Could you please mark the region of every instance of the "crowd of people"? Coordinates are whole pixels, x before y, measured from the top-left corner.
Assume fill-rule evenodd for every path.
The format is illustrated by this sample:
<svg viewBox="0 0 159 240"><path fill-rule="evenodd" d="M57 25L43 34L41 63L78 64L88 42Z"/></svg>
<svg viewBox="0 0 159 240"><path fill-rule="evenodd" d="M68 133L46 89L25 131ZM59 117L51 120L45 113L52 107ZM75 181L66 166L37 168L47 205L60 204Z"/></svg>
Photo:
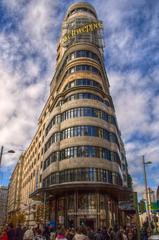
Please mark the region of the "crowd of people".
<svg viewBox="0 0 159 240"><path fill-rule="evenodd" d="M22 227L19 225L15 228L14 229L13 224L9 224L6 228L3 229L0 236L0 240L136 240L138 239L137 235L137 231L135 227L118 227L118 225L116 225L112 228L106 229L108 228L104 227L101 229L96 230L98 231L93 231L90 227L80 226L80 227L76 229L72 228L67 229L62 226L58 226L56 230L52 228L47 226L42 229L38 227L34 228L26 227ZM141 236L141 240L147 240L151 232L146 225L142 227Z"/></svg>

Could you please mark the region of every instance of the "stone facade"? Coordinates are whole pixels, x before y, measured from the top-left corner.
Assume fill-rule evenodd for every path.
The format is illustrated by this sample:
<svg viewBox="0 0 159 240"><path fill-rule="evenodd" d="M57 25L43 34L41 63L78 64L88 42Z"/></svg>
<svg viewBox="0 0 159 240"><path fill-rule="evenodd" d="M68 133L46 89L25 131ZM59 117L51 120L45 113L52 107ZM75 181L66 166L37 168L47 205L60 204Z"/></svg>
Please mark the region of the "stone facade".
<svg viewBox="0 0 159 240"><path fill-rule="evenodd" d="M7 216L7 202L8 188L3 186L0 186L0 226L3 226L5 224Z"/></svg>

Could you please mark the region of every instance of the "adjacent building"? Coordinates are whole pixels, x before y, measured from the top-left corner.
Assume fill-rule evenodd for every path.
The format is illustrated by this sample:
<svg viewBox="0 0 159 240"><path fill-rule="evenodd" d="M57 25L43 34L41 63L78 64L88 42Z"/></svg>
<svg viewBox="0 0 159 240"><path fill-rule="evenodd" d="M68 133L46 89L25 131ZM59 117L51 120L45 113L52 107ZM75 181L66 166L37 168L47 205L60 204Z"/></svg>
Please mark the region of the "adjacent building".
<svg viewBox="0 0 159 240"><path fill-rule="evenodd" d="M0 186L0 226L3 226L5 224L7 216L7 202L8 188L4 186Z"/></svg>
<svg viewBox="0 0 159 240"><path fill-rule="evenodd" d="M40 218L44 223L48 220L54 222L55 226L59 223L69 227L76 227L82 224L95 228L112 225L115 221L120 221L120 211L118 207L118 202L129 199L130 188L125 151L117 121L113 102L109 90L109 83L104 64L104 52L103 29L102 21L98 19L95 9L89 3L74 3L68 10L62 25L62 30L60 39L57 48L57 61L55 73L50 85L50 94L39 119L38 128L36 133L30 145L23 155L22 162L22 170L20 190L20 200L12 200L11 193L7 202L19 203L20 208L24 210L27 205L29 215L27 220L30 225L36 222L38 211L36 211L38 204L43 206L43 213ZM19 187L11 178L9 189Z"/></svg>
<svg viewBox="0 0 159 240"><path fill-rule="evenodd" d="M23 165L23 161L24 159L22 154L18 161L10 178L8 193L8 201L7 205L8 219L16 215L20 208L21 195L22 189L22 183Z"/></svg>
<svg viewBox="0 0 159 240"><path fill-rule="evenodd" d="M149 186L147 189L147 200L146 197L146 191L144 191L143 196L144 201L145 200L147 212L148 210L151 214L152 208L151 210L152 203L156 202L155 191L153 191Z"/></svg>
<svg viewBox="0 0 159 240"><path fill-rule="evenodd" d="M159 187L158 185L156 193L156 198L158 202L159 200Z"/></svg>

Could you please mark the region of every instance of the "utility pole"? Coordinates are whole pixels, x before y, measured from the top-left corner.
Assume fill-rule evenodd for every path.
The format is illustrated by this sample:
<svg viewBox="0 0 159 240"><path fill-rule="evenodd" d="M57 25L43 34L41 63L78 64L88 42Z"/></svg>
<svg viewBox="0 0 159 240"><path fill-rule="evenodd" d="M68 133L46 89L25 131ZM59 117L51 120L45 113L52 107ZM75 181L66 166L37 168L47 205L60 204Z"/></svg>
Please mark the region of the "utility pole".
<svg viewBox="0 0 159 240"><path fill-rule="evenodd" d="M135 209L136 219L137 233L137 240L140 240L140 221L139 217L138 204L138 199L137 192L133 192L133 204Z"/></svg>
<svg viewBox="0 0 159 240"><path fill-rule="evenodd" d="M3 154L5 153L3 152L4 148L3 145L1 148L0 155L0 166L1 168L2 158ZM6 153L15 153L15 151L11 149L5 152Z"/></svg>
<svg viewBox="0 0 159 240"><path fill-rule="evenodd" d="M145 191L146 195L146 200L147 210L148 220L150 224L150 219L151 221L150 216L149 206L148 197L148 191L147 180L146 169L145 165L147 164L151 164L151 162L145 162L145 159L143 154L142 159L143 163L144 175Z"/></svg>
<svg viewBox="0 0 159 240"><path fill-rule="evenodd" d="M31 203L28 204L28 211L29 209L28 214L29 212L28 220L28 224L30 228L30 219L31 221L30 216L31 210L30 212L31 208Z"/></svg>
<svg viewBox="0 0 159 240"><path fill-rule="evenodd" d="M0 155L0 169L1 167L2 160L3 152L4 147L2 145ZM3 172L0 172L0 184L4 183L3 182Z"/></svg>
<svg viewBox="0 0 159 240"><path fill-rule="evenodd" d="M44 192L44 206L43 211L44 209L43 213L44 225L46 225L46 192Z"/></svg>
<svg viewBox="0 0 159 240"><path fill-rule="evenodd" d="M0 155L0 168L1 166L2 159L3 151L4 147L2 145Z"/></svg>

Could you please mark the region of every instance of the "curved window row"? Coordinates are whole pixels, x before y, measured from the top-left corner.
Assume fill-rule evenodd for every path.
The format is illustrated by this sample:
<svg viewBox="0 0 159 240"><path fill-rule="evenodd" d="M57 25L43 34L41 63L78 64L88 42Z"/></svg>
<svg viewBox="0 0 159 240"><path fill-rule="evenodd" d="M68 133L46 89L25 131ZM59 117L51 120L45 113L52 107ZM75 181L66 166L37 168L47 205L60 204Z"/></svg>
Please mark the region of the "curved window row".
<svg viewBox="0 0 159 240"><path fill-rule="evenodd" d="M73 137L84 136L88 136L97 137L108 140L110 142L115 143L119 145L118 142L116 134L112 132L110 132L105 129L99 127L93 126L89 126L86 125L82 126L74 126L66 129L61 132L57 132L52 135L49 139L45 145L45 153L53 143L61 141L61 140Z"/></svg>
<svg viewBox="0 0 159 240"><path fill-rule="evenodd" d="M68 17L76 13L83 12L87 12L91 14L96 17L95 13L89 9L85 8L77 8L71 11L70 12L67 17Z"/></svg>
<svg viewBox="0 0 159 240"><path fill-rule="evenodd" d="M58 78L60 76L63 71L63 70L68 62L74 59L84 57L89 58L95 60L99 63L100 63L100 60L98 56L93 52L86 50L78 50L80 51L76 51L69 54L66 58L62 65L58 74ZM92 69L83 70L83 69L77 71L93 71L93 72L97 70L93 69L95 67L92 67ZM72 73L73 72L69 72L68 74ZM86 66L91 67L87 65L86 65ZM84 66L85 66L85 65L81 65ZM71 71L73 71L72 69Z"/></svg>
<svg viewBox="0 0 159 240"><path fill-rule="evenodd" d="M90 51L86 50L78 50L80 51L76 51L69 54L66 58L63 64L62 65L61 70L59 72L58 77L60 76L63 71L64 68L68 62L74 59L84 57L89 58L95 60L99 63L100 63L100 60L98 56L94 53ZM89 71L88 69L87 71Z"/></svg>
<svg viewBox="0 0 159 240"><path fill-rule="evenodd" d="M54 125L61 122L71 118L82 117L95 117L101 119L114 125L117 126L116 121L116 120L115 116L109 114L99 109L87 107L78 107L80 108L76 108L70 109L66 111L61 114L59 114L54 117L53 118L48 125L46 129L46 136L52 127Z"/></svg>
<svg viewBox="0 0 159 240"><path fill-rule="evenodd" d="M43 187L48 187L51 185L68 182L79 182L83 181L96 182L102 182L106 183L119 185L122 186L122 181L120 176L118 173L109 171L109 170L94 168L80 168L76 169L71 169L53 173L46 177L43 181Z"/></svg>
<svg viewBox="0 0 159 240"><path fill-rule="evenodd" d="M67 62L76 58L84 57L96 60L96 61L100 61L99 60L98 56L94 53L90 51L86 50L81 50L73 52L69 55L68 54L67 61Z"/></svg>
<svg viewBox="0 0 159 240"><path fill-rule="evenodd" d="M88 158L99 158L104 159L110 161L117 162L120 166L120 160L119 155L115 152L109 150L105 148L94 146L73 146L75 147L71 147L61 150L59 153L59 151L51 153L48 158L44 161L44 170L52 163L56 161L57 160L61 161L62 160L70 158L81 158L79 157Z"/></svg>
<svg viewBox="0 0 159 240"><path fill-rule="evenodd" d="M73 94L69 96L63 100L58 101L57 105L55 106L61 106L67 102L70 101L80 99L90 99L99 101L105 104L105 105L110 107L110 105L109 101L102 98L97 95L90 93L76 93L78 94Z"/></svg>
<svg viewBox="0 0 159 240"><path fill-rule="evenodd" d="M97 88L101 90L102 90L102 88L101 84L100 84L97 82L93 80L89 79L78 79L74 80L70 82L65 86L64 90L70 89L70 88L78 86L89 86Z"/></svg>
<svg viewBox="0 0 159 240"><path fill-rule="evenodd" d="M66 72L65 76L69 75L75 72L81 71L85 71L92 72L94 74L101 75L100 71L95 67L94 67L90 65L76 65L76 66L69 68Z"/></svg>

